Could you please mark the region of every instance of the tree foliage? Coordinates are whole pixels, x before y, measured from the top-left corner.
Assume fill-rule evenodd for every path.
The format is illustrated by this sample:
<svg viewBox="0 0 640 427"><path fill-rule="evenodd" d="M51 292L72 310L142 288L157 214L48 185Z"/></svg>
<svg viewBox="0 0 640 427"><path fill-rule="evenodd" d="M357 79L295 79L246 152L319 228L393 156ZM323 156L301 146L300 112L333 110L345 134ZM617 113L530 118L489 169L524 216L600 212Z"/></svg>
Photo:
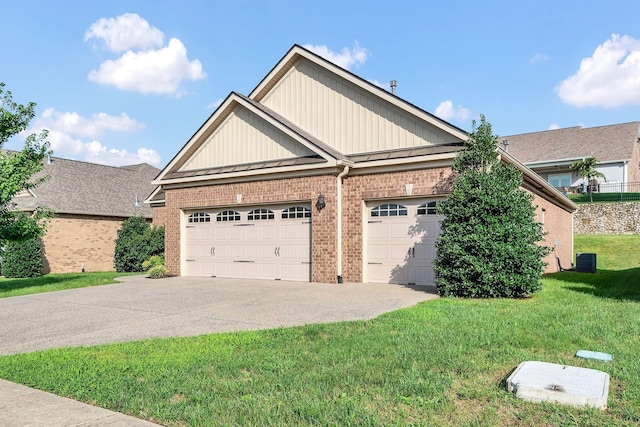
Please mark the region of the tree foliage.
<svg viewBox="0 0 640 427"><path fill-rule="evenodd" d="M544 263L542 259L550 250L538 244L543 238L542 224L535 222L535 208L532 203L533 196L522 189L522 175L515 167L502 163L497 153L497 137L492 134L491 126L482 115L478 128L474 122L474 129L464 147L451 166L456 176L450 196L438 205L438 214L446 216L441 224L441 233L436 243L437 255L434 265L438 293L443 296L476 297L524 297L540 289Z"/></svg>
<svg viewBox="0 0 640 427"><path fill-rule="evenodd" d="M51 211L43 207L39 208L31 215L16 210L12 199L22 191L32 189L45 180L45 176L34 178L35 174L43 169L43 161L46 156L51 154L47 140L47 132L43 131L39 135L33 134L27 136L22 151L16 152L8 152L0 150L0 241L18 241L36 238L42 235L45 230L46 220L52 216ZM11 92L5 90L5 84L0 82L0 149L12 137L26 130L29 124L35 115L35 103L31 102L25 105L18 104L13 100Z"/></svg>
<svg viewBox="0 0 640 427"><path fill-rule="evenodd" d="M19 242L15 241L7 243L1 253L2 259L2 276L13 278L23 278L36 277L42 275L43 259L43 252L40 239L36 238L32 238Z"/></svg>
<svg viewBox="0 0 640 427"><path fill-rule="evenodd" d="M575 162L571 164L570 169L578 174L587 184L588 191L590 196L590 201L593 202L592 193L592 181L596 178L602 178L606 180L605 175L597 170L598 163L595 157L590 157L579 161Z"/></svg>
<svg viewBox="0 0 640 427"><path fill-rule="evenodd" d="M144 217L136 216L124 220L118 234L116 241L114 264L117 272L143 272L143 263L155 255L164 255L164 227L154 227L150 225Z"/></svg>

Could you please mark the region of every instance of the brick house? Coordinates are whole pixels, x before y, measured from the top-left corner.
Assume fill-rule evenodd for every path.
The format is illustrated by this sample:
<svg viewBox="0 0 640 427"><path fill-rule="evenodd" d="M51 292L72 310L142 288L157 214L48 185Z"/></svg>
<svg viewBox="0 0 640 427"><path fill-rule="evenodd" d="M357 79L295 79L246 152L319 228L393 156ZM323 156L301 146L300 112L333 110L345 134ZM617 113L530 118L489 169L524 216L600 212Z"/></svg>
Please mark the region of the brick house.
<svg viewBox="0 0 640 427"><path fill-rule="evenodd" d="M154 221L166 225L166 265L172 273L185 276L230 277L323 282L373 282L434 285L432 265L440 218L436 215L435 204L447 196L451 163L468 133L296 45L285 55L248 96L232 92L183 147L154 181L158 186L148 199L154 210ZM566 266L572 259L572 214L576 205L506 152L501 152L502 160L519 168L524 175L524 188L534 194L540 221L545 223L547 243L556 246L556 254ZM555 259L550 259L549 272L557 269Z"/></svg>
<svg viewBox="0 0 640 427"><path fill-rule="evenodd" d="M500 142L502 147L557 188L581 190L583 186L583 179L569 169L571 164L589 157L595 157L599 164L597 170L605 175L608 189L614 192L639 191L640 187L640 122L625 123L586 128L580 126L500 137ZM599 183L605 182L600 178Z"/></svg>
<svg viewBox="0 0 640 427"><path fill-rule="evenodd" d="M152 215L151 207L142 203L155 187L151 182L159 174L159 169L146 164L116 167L52 157L45 162L44 170L40 173L51 177L32 190L24 191L14 198L17 209L29 212L40 206L46 206L53 210L56 214L47 227L47 231L42 240L44 252L43 273L66 273L86 271L114 271L115 241L123 220L136 215L143 216L151 221Z"/></svg>

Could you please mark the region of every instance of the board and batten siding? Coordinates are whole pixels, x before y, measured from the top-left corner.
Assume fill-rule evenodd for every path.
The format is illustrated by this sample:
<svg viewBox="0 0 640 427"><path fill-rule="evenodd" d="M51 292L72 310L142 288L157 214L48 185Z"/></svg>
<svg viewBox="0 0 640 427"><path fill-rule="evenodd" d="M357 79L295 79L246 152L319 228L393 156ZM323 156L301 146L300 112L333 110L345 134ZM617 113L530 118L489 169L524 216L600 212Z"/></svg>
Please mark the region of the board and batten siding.
<svg viewBox="0 0 640 427"><path fill-rule="evenodd" d="M452 136L426 123L420 121L398 108L385 102L354 84L338 78L319 66L305 59L300 59L261 101L265 105L345 154L351 154L398 149L453 142Z"/></svg>
<svg viewBox="0 0 640 427"><path fill-rule="evenodd" d="M231 165L290 158L313 155L311 151L261 118L241 106L237 106L234 110L211 136L207 139L197 151L180 169L182 171L225 166Z"/></svg>

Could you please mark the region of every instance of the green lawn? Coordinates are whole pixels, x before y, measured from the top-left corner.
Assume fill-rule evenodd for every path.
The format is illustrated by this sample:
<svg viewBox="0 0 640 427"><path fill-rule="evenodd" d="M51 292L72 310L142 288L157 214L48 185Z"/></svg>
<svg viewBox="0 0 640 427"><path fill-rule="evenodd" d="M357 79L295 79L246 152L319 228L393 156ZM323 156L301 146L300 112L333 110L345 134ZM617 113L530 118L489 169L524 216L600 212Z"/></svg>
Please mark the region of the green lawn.
<svg viewBox="0 0 640 427"><path fill-rule="evenodd" d="M0 377L171 426L248 425L377 425L570 426L638 425L640 421L640 273L640 236L580 237L575 238L576 252L598 252L598 274L567 272L545 277L542 291L527 300L482 300L442 299L389 313L373 320L240 333L216 334L190 338L146 340L142 342L44 351L0 358ZM524 360L536 360L600 369L610 374L609 410L578 409L560 405L527 403L504 391L504 381L511 371ZM578 348L612 353L612 363L574 358Z"/></svg>
<svg viewBox="0 0 640 427"><path fill-rule="evenodd" d="M0 277L0 298L70 289L115 283L115 278L130 275L130 273L104 272L93 272L91 273L61 274L50 274L33 278L23 278L17 279Z"/></svg>

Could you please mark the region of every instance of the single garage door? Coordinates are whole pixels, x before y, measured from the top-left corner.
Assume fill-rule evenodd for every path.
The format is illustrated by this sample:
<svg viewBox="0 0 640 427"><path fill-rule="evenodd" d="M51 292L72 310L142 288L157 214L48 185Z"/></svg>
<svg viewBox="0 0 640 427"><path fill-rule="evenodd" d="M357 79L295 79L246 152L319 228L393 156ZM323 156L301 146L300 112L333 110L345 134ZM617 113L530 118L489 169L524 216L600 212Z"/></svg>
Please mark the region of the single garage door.
<svg viewBox="0 0 640 427"><path fill-rule="evenodd" d="M436 200L397 200L399 201L367 203L368 213L367 272L369 282L426 285L435 285L432 263L436 255L435 243L440 231L441 216L436 215Z"/></svg>
<svg viewBox="0 0 640 427"><path fill-rule="evenodd" d="M272 206L216 209L189 213L185 231L186 236L185 275L196 276L311 281L311 210L309 205L288 205L286 206Z"/></svg>

